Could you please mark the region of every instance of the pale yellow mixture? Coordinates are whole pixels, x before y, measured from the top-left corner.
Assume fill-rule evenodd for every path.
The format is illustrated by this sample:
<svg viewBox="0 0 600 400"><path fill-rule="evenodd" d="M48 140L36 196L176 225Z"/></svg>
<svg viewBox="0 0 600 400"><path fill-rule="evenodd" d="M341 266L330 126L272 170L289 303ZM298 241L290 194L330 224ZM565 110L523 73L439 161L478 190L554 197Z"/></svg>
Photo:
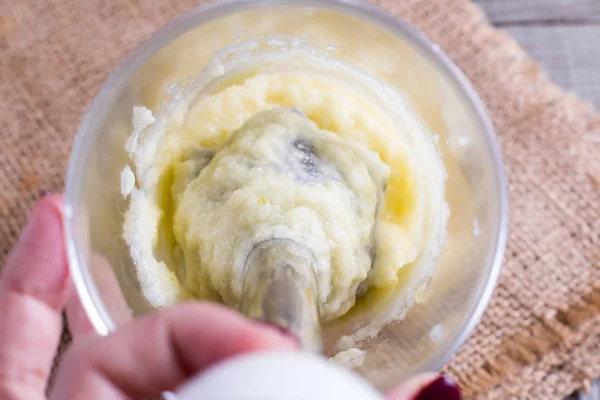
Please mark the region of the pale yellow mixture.
<svg viewBox="0 0 600 400"><path fill-rule="evenodd" d="M154 116L145 108L134 109L134 131L126 147L133 162L122 173L122 194L131 197L123 231L146 299L153 307L163 307L189 297L210 298L238 308L242 288L244 259L255 244L272 237L290 238L308 246L315 256L321 318L326 322L345 314L354 304L361 282L366 281L362 288L388 288L396 285L398 271L425 253L431 262L423 267L433 269L443 241L448 214L444 196L445 171L433 139L397 93L368 77L340 63L303 55L285 55L263 59L234 69L199 92L177 98L162 115Z"/></svg>

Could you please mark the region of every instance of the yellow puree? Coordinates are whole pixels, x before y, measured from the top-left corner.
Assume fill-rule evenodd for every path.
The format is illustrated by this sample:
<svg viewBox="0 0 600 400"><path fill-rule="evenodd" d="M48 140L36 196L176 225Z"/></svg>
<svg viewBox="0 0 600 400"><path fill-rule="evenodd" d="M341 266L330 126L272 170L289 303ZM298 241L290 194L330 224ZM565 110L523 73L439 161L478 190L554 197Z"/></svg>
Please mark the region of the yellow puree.
<svg viewBox="0 0 600 400"><path fill-rule="evenodd" d="M445 233L447 214L444 192L445 172L436 147L430 136L401 98L376 81L336 62L304 58L295 61L294 68L289 68L290 60L283 56L233 70L197 93L181 97L177 105L155 118L147 109L134 109L134 132L127 146L131 156L135 186L123 194L131 194L130 207L126 214L124 234L137 268L144 295L152 306L163 307L187 297L215 298L237 308L241 288L240 271L236 271L235 253L222 243L236 243L236 230L226 234L214 225L224 221L235 221L242 214L226 209L210 224L196 221L202 214L201 196L188 187L212 179L208 174L223 173L219 168L206 169L198 175L204 150L219 148L250 118L260 112L280 107L291 107L301 110L318 130L334 135L342 142L374 157L369 163L386 181L383 203L376 217L376 256L374 265L345 260L337 253L346 251L345 231L326 230L324 226L335 222L337 217L327 212L328 195L315 202L300 198L285 201L289 208L308 207L320 214L316 223L307 228L298 227L308 214L292 214L277 223L292 229L314 229L313 235L326 243L325 259L319 279L319 304L323 320L332 320L344 314L354 303L356 285L366 278L369 288L390 288L398 282L398 270L416 260L424 251L433 262L423 268L433 268ZM280 187L246 198L248 222L269 208L279 193L286 193L286 187ZM351 168L364 168L360 162ZM254 151L250 142L245 150ZM236 174L234 166L228 173Z"/></svg>

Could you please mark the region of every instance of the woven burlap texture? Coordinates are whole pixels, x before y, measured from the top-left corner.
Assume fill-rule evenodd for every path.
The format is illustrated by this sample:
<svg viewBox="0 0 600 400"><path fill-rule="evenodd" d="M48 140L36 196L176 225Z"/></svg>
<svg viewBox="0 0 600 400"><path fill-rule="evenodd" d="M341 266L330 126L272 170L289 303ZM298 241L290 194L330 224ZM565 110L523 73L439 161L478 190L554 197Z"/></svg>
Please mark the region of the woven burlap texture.
<svg viewBox="0 0 600 400"><path fill-rule="evenodd" d="M510 206L510 234L504 265L495 294L478 328L445 369L459 380L468 399L559 399L600 375L600 161L600 117L589 107L549 82L541 69L509 37L489 25L481 11L467 0L380 0L378 4L415 25L441 46L468 76L485 103L499 135L509 176ZM2 141L0 152L0 261L4 260L42 189L61 191L71 142L86 109L105 78L127 52L163 24L196 5L198 1L112 0L0 0L0 129Z"/></svg>

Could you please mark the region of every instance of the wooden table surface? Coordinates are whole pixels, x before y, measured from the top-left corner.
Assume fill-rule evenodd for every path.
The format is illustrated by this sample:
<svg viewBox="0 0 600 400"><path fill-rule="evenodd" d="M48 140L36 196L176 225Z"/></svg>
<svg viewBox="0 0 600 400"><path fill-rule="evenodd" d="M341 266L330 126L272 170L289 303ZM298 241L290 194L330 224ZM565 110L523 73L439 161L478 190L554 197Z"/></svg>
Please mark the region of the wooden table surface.
<svg viewBox="0 0 600 400"><path fill-rule="evenodd" d="M493 24L509 33L533 58L537 59L553 81L566 89L575 93L582 99L592 104L600 110L600 16L600 0L475 0L485 11ZM573 394L568 400L600 400L600 380L595 382L587 395L580 393Z"/></svg>
<svg viewBox="0 0 600 400"><path fill-rule="evenodd" d="M490 20L498 27L505 30L527 50L531 56L540 62L554 82L575 93L584 100L591 103L600 111L600 51L598 50L600 41L600 0L475 0L486 11Z"/></svg>

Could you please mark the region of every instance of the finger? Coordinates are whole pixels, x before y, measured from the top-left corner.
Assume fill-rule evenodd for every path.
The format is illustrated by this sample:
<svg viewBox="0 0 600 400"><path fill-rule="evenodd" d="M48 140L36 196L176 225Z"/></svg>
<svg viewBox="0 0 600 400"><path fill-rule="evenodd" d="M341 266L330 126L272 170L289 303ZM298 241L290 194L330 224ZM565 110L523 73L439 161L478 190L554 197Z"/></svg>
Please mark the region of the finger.
<svg viewBox="0 0 600 400"><path fill-rule="evenodd" d="M161 312L155 313L127 325L112 335L87 339L75 344L66 357L59 371L53 399L67 399L140 398L157 395L164 391L176 389L183 382L213 363L241 353L266 349L292 350L296 347L296 341L274 329L251 321L224 307L213 304L197 302L179 305Z"/></svg>
<svg viewBox="0 0 600 400"><path fill-rule="evenodd" d="M417 376L410 379L388 393L386 397L389 400L460 400L462 397L459 389L455 382L449 377L445 375L440 375L428 373Z"/></svg>
<svg viewBox="0 0 600 400"><path fill-rule="evenodd" d="M62 196L52 195L41 200L34 210L14 249L8 258L7 263L0 278L0 398L19 399L41 399L50 370L62 328L60 312L70 292L70 282L63 243L62 220Z"/></svg>

